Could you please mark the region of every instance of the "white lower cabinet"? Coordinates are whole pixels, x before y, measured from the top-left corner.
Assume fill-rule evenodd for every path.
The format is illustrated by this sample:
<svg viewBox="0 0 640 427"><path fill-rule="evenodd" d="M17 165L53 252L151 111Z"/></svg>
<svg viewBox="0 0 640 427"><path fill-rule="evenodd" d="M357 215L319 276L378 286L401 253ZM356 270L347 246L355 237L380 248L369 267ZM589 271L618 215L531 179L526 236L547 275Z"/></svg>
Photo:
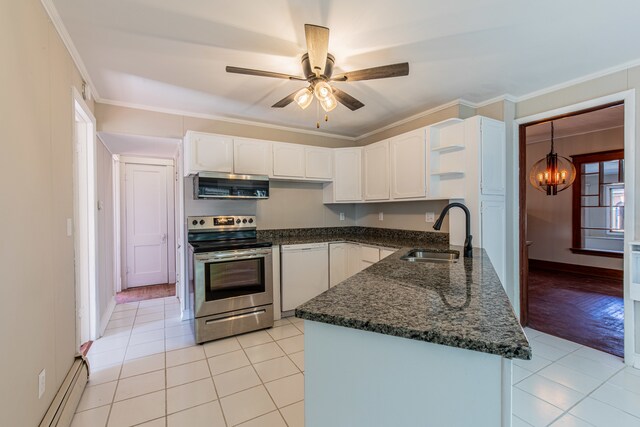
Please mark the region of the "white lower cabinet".
<svg viewBox="0 0 640 427"><path fill-rule="evenodd" d="M290 311L325 291L329 288L329 256L327 243L315 243L311 244L289 245L281 245L281 291L282 311Z"/></svg>
<svg viewBox="0 0 640 427"><path fill-rule="evenodd" d="M380 248L380 260L381 260L396 252L397 250L398 249Z"/></svg>
<svg viewBox="0 0 640 427"><path fill-rule="evenodd" d="M379 248L377 247L369 246L365 245L361 245L361 269L364 269L372 265L380 260Z"/></svg>
<svg viewBox="0 0 640 427"><path fill-rule="evenodd" d="M331 243L329 246L330 287L332 287L349 277L348 271L347 250L348 243Z"/></svg>

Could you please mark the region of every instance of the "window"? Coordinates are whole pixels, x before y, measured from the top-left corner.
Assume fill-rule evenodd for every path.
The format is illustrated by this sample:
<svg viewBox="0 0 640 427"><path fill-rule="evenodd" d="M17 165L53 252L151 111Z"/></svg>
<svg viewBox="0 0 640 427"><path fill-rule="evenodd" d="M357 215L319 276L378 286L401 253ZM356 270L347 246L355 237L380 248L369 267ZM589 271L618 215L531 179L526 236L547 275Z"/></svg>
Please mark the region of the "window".
<svg viewBox="0 0 640 427"><path fill-rule="evenodd" d="M583 254L616 257L622 257L624 238L624 150L615 150L611 151L572 156L577 173L573 188L573 252Z"/></svg>

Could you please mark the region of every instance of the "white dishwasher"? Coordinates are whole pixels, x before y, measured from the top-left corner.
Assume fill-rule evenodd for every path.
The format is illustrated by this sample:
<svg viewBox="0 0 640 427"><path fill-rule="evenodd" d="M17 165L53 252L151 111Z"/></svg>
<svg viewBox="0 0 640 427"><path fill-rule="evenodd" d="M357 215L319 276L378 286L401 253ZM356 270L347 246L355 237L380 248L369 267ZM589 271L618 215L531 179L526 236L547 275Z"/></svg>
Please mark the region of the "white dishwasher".
<svg viewBox="0 0 640 427"><path fill-rule="evenodd" d="M329 286L329 270L328 243L314 243L310 244L281 245L281 279L282 287L281 291L282 311L289 311L327 290Z"/></svg>

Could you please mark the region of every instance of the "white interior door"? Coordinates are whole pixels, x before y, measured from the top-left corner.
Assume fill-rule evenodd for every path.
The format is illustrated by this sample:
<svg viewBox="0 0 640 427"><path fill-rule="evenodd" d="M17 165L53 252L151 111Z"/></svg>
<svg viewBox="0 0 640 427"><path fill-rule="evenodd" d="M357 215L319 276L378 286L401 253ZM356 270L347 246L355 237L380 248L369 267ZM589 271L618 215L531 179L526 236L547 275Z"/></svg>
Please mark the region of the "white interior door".
<svg viewBox="0 0 640 427"><path fill-rule="evenodd" d="M130 287L168 283L168 238L167 185L167 166L157 165L127 164L125 173L126 211L126 286Z"/></svg>

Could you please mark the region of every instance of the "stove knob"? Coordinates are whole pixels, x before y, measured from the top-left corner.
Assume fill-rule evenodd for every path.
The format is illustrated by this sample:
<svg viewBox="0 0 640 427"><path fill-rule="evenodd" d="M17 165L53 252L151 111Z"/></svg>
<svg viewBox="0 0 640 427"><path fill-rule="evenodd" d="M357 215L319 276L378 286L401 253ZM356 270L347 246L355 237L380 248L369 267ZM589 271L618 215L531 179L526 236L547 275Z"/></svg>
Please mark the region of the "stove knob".
<svg viewBox="0 0 640 427"><path fill-rule="evenodd" d="M192 222L192 226L193 224L194 226L198 224L198 221L197 220L193 220Z"/></svg>
<svg viewBox="0 0 640 427"><path fill-rule="evenodd" d="M253 218L250 218L248 222L250 223L250 224L254 222Z"/></svg>
<svg viewBox="0 0 640 427"><path fill-rule="evenodd" d="M205 223L205 221L201 219L199 222L200 225L204 225Z"/></svg>
<svg viewBox="0 0 640 427"><path fill-rule="evenodd" d="M247 219L245 218L241 221L245 224L247 223Z"/></svg>
<svg viewBox="0 0 640 427"><path fill-rule="evenodd" d="M241 221L238 217L238 219L236 219L236 223L239 224L241 223Z"/></svg>

